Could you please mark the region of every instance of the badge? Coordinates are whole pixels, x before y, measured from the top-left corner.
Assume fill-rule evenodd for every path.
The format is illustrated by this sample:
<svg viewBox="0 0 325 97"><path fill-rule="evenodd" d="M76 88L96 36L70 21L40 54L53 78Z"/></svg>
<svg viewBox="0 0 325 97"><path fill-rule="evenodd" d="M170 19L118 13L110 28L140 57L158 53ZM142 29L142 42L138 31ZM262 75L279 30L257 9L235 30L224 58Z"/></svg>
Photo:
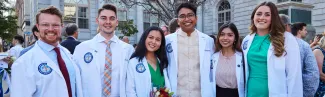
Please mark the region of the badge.
<svg viewBox="0 0 325 97"><path fill-rule="evenodd" d="M52 72L52 68L47 65L47 63L42 63L38 66L38 70L41 74L46 75L50 74Z"/></svg>
<svg viewBox="0 0 325 97"><path fill-rule="evenodd" d="M171 53L173 50L171 44L172 43L168 43L166 47L168 53Z"/></svg>
<svg viewBox="0 0 325 97"><path fill-rule="evenodd" d="M86 63L90 63L93 59L93 57L92 53L88 52L84 55L84 60Z"/></svg>
<svg viewBox="0 0 325 97"><path fill-rule="evenodd" d="M247 48L247 46L248 40L246 40L243 45L243 49L246 50Z"/></svg>
<svg viewBox="0 0 325 97"><path fill-rule="evenodd" d="M138 73L142 73L146 70L144 65L142 64L144 63L140 63L136 65L136 70Z"/></svg>
<svg viewBox="0 0 325 97"><path fill-rule="evenodd" d="M209 76L210 82L213 82L213 60L211 60L210 67L210 72Z"/></svg>

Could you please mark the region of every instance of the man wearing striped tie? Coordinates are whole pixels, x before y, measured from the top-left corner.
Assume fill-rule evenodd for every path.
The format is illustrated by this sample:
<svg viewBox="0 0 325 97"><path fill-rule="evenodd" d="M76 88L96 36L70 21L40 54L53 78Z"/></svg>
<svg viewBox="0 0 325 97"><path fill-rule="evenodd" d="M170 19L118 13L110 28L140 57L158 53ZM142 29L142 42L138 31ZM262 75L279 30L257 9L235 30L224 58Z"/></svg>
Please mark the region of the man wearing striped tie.
<svg viewBox="0 0 325 97"><path fill-rule="evenodd" d="M120 40L115 34L115 29L118 24L118 21L116 8L114 5L104 4L98 11L98 15L96 19L96 23L98 24L99 32L93 39L83 42L76 47L73 56L77 64L79 65L81 72L83 91L84 97L125 97L126 72L128 61L131 55L134 51L134 48L130 45Z"/></svg>

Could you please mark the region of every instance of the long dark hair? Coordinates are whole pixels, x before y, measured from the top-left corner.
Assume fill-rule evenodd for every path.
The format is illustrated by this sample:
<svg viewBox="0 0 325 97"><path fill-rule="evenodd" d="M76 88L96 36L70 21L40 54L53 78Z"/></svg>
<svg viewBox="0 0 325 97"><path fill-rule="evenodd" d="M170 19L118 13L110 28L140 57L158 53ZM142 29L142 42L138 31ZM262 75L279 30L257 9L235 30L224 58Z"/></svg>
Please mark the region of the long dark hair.
<svg viewBox="0 0 325 97"><path fill-rule="evenodd" d="M158 50L154 52L156 56L157 56L160 61L160 64L159 65L161 74L163 75L163 69L168 67L168 61L165 49L165 39L162 29L158 27L154 26L147 28L146 30L142 35L136 49L135 48L135 52L132 55L130 59L137 57L139 62L144 58L147 52L147 49L145 45L145 42L150 32L154 30L157 31L159 31L161 35L161 44Z"/></svg>
<svg viewBox="0 0 325 97"><path fill-rule="evenodd" d="M240 42L239 37L239 33L235 24L231 23L225 23L227 24L223 24L219 29L217 36L216 43L215 41L216 48L216 52L220 51L222 49L222 45L221 45L219 40L221 33L225 28L229 28L234 34L235 36L235 40L233 46L233 50L235 50L241 52L242 52L241 45L240 47L241 43L240 45L241 40Z"/></svg>

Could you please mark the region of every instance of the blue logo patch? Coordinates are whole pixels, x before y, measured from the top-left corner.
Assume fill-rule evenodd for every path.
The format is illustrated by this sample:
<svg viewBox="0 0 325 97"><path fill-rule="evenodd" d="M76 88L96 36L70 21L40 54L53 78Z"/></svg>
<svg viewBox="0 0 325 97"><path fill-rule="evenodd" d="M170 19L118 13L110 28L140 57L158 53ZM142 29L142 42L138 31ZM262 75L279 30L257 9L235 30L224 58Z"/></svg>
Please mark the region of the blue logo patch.
<svg viewBox="0 0 325 97"><path fill-rule="evenodd" d="M168 53L174 52L173 51L171 44L172 43L168 43L166 47Z"/></svg>
<svg viewBox="0 0 325 97"><path fill-rule="evenodd" d="M88 52L84 55L84 60L86 63L90 63L93 59L93 57L92 53Z"/></svg>
<svg viewBox="0 0 325 97"><path fill-rule="evenodd" d="M243 45L243 49L246 50L247 48L248 40L246 40Z"/></svg>
<svg viewBox="0 0 325 97"><path fill-rule="evenodd" d="M52 72L52 68L47 65L47 63L42 63L38 66L38 70L41 74L46 75L50 74Z"/></svg>
<svg viewBox="0 0 325 97"><path fill-rule="evenodd" d="M136 65L136 71L139 73L143 73L146 69L144 65L142 64L144 63L140 63Z"/></svg>

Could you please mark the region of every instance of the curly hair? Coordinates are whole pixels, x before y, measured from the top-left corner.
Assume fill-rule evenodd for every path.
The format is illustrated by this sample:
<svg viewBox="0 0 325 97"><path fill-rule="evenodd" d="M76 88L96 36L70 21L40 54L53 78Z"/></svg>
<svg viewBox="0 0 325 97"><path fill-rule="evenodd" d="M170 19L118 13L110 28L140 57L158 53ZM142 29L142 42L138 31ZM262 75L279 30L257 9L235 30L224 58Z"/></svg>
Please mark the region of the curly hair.
<svg viewBox="0 0 325 97"><path fill-rule="evenodd" d="M256 12L259 7L264 6L268 6L270 8L271 14L271 23L269 28L270 40L274 48L275 56L279 57L282 56L285 51L284 44L284 37L285 27L282 23L280 17L279 17L277 8L275 4L271 2L263 2L255 8L251 15L251 23L250 28L251 32L250 34L256 33L257 31L257 29L254 23L254 17Z"/></svg>

